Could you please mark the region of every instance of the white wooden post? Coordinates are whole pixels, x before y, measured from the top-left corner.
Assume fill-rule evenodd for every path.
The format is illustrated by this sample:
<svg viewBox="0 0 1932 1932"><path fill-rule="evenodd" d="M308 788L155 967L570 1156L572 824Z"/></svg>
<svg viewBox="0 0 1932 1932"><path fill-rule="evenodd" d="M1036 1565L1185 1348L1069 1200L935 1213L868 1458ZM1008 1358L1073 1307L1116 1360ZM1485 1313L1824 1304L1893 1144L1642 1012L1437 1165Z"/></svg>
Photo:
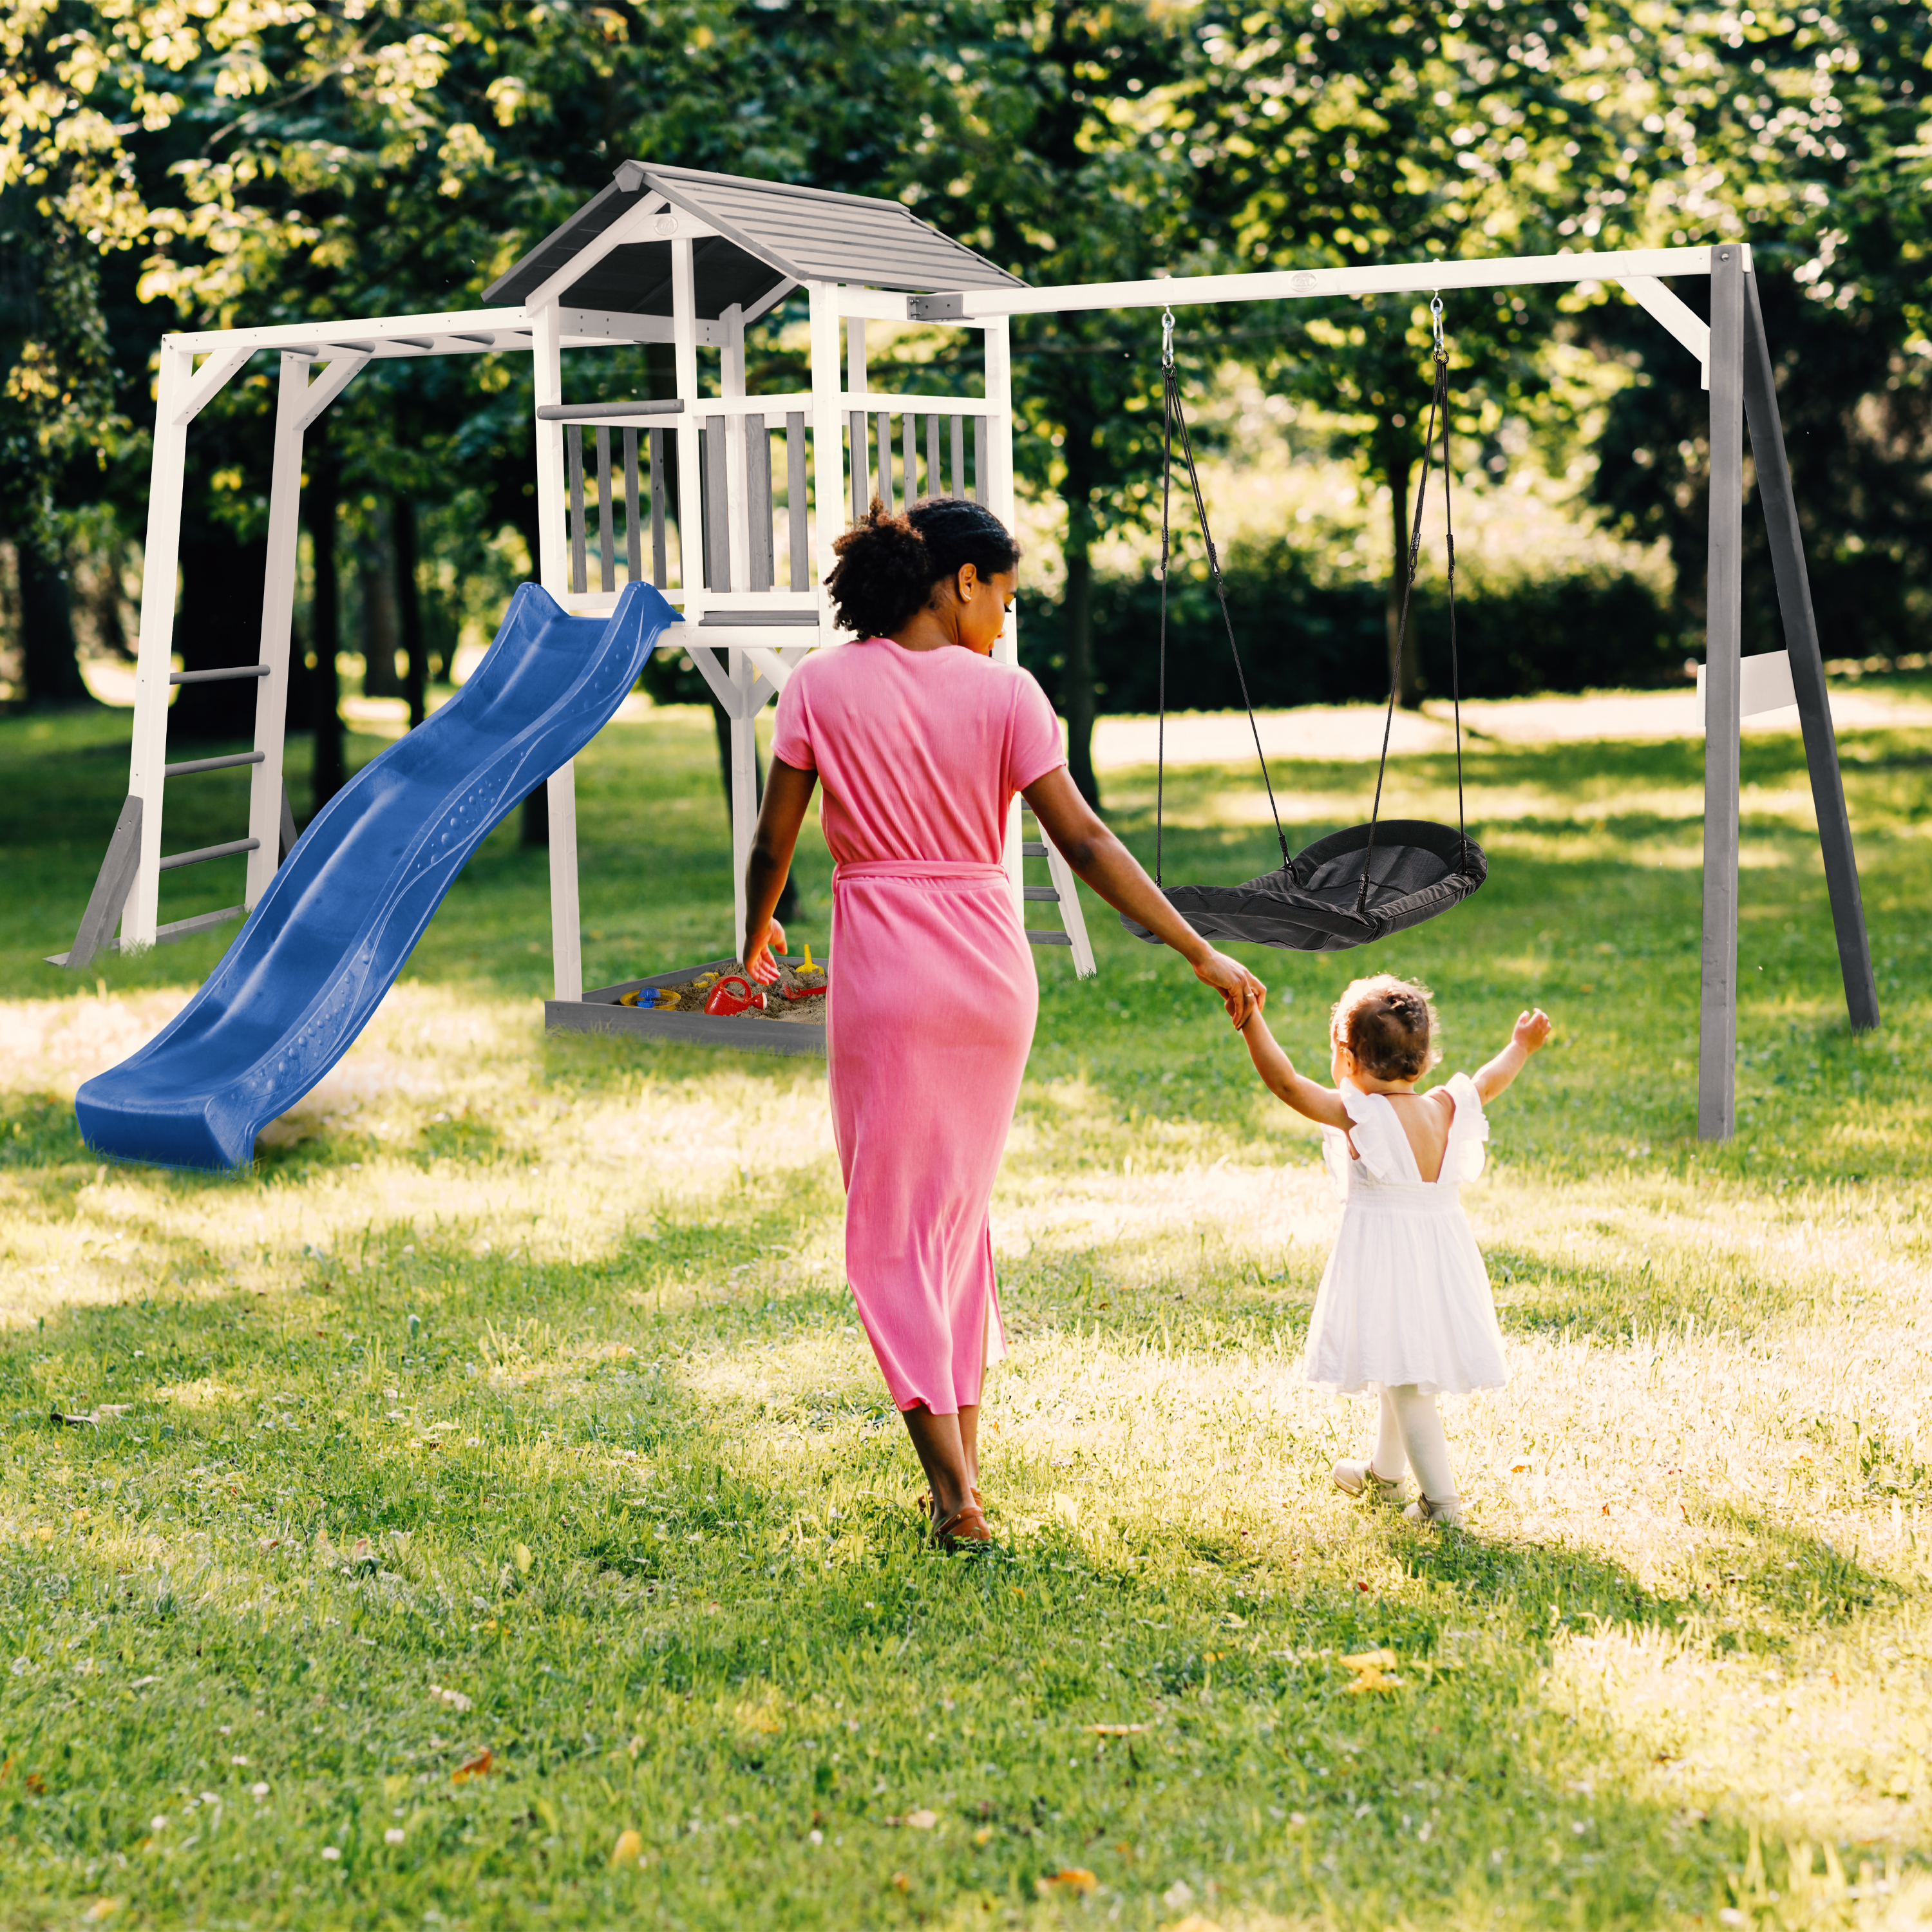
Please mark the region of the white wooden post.
<svg viewBox="0 0 1932 1932"><path fill-rule="evenodd" d="M725 418L724 460L727 522L726 542L722 547L729 560L731 584L734 591L742 592L750 589L749 494L742 418ZM726 398L742 401L746 395L746 358L743 317L740 304L728 305L722 318L724 338L721 356L721 394Z"/></svg>
<svg viewBox="0 0 1932 1932"><path fill-rule="evenodd" d="M564 520L563 424L543 417L542 410L561 403L561 315L554 300L536 311L532 342L539 557L534 560L541 584L561 602L568 592L568 554ZM576 1001L583 996L581 934L573 762L566 762L548 779L546 801L550 864L554 998Z"/></svg>
<svg viewBox="0 0 1932 1932"><path fill-rule="evenodd" d="M870 466L867 452L868 418L859 400L868 391L866 323L863 316L853 316L846 320L846 386L849 399L844 414L851 437L848 476L850 501L849 520L854 521L863 513L872 492L867 485ZM841 523L848 520L845 500L841 500Z"/></svg>
<svg viewBox="0 0 1932 1932"><path fill-rule="evenodd" d="M992 476L980 479L982 500L1011 530L1015 521L1013 484L1012 399L1010 323L1002 316L985 324L985 389L988 419L986 451ZM1016 914L1024 924L1024 857L1019 800L1014 799L1005 832L1004 859ZM1017 665L1018 609L1009 616L993 655L997 662Z"/></svg>
<svg viewBox="0 0 1932 1932"><path fill-rule="evenodd" d="M730 725L732 858L734 898L735 958L744 958L748 911L746 876L759 809L756 758L756 718L761 704L754 707L753 694L758 682L758 673L742 650L733 649L728 652L731 684L736 698Z"/></svg>
<svg viewBox="0 0 1932 1932"><path fill-rule="evenodd" d="M268 674L259 680L254 748L262 757L251 773L248 832L257 847L248 855L244 902L253 909L278 867L292 626L298 541L304 424L311 364L304 355L286 352L280 356L260 657Z"/></svg>
<svg viewBox="0 0 1932 1932"><path fill-rule="evenodd" d="M164 782L187 428L186 420L177 420L194 374L194 354L164 337L160 351L148 516L146 534L128 791L143 801L140 855L135 880L122 920L122 945L130 948L154 945L158 923L158 890Z"/></svg>
<svg viewBox="0 0 1932 1932"><path fill-rule="evenodd" d="M685 413L676 431L679 499L680 579L683 615L687 623L698 622L704 610L704 507L699 457L698 381L693 244L689 236L680 235L671 240L675 380Z"/></svg>
<svg viewBox="0 0 1932 1932"><path fill-rule="evenodd" d="M847 490L839 376L839 322L837 285L814 281L808 286L812 412L812 454L816 588L820 601L822 631L829 629L830 620L823 582L836 562L831 545L844 526Z"/></svg>

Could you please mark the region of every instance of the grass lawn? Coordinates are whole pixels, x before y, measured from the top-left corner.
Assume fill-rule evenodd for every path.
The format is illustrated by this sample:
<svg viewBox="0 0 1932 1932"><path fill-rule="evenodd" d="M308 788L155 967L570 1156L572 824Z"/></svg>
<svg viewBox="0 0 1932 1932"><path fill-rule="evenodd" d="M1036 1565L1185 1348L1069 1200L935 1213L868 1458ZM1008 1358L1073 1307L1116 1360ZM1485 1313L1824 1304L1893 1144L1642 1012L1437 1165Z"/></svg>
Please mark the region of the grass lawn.
<svg viewBox="0 0 1932 1932"><path fill-rule="evenodd" d="M1512 1386L1446 1407L1472 1530L1418 1532L1332 1491L1328 1464L1361 1443L1368 1406L1302 1388L1297 1358L1335 1214L1311 1132L1264 1094L1205 992L1090 901L1100 977L1043 957L1042 1024L994 1212L1013 1354L989 1386L986 1487L1001 1545L989 1558L940 1557L921 1546L914 1463L842 1286L840 1195L818 1065L544 1035L546 866L502 830L475 857L365 1037L236 1179L100 1166L76 1138L73 1088L164 1019L220 952L220 934L68 976L37 962L69 943L124 788L125 715L0 721L7 888L0 916L0 1927L1126 1927L1906 1926L1932 1917L1932 1443L1926 1087L1932 747L1908 732L1850 734L1844 745L1886 1024L1849 1034L1796 736L1746 742L1739 1136L1721 1150L1694 1139L1701 760L1688 743L1474 748L1468 802L1492 878L1452 915L1347 958L1251 952L1290 1051L1321 1060L1328 1004L1354 970L1420 974L1438 992L1452 1066L1474 1066L1535 1000L1560 1034L1496 1111L1490 1172L1467 1196L1502 1306ZM610 728L580 765L587 981L656 970L725 950L731 899L709 719L668 711ZM1202 769L1170 780L1169 880L1238 880L1268 863L1273 842L1250 772ZM1362 816L1372 770L1338 763L1277 772L1295 842ZM171 789L168 849L233 836L242 786L203 778ZM1396 774L1393 810L1454 814L1453 766L1417 759ZM1150 850L1152 773L1112 780L1116 823ZM829 864L808 834L799 936L824 944ZM238 898L234 878L170 878L164 920ZM1375 1689L1342 1660L1384 1648L1396 1660Z"/></svg>

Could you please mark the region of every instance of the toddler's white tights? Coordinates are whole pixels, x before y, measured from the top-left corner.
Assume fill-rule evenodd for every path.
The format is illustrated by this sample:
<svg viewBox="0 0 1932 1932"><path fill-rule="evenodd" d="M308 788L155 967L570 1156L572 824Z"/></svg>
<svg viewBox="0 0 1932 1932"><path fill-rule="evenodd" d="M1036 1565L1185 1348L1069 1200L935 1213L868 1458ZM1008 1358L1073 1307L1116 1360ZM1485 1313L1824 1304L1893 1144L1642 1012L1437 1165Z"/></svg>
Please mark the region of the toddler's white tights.
<svg viewBox="0 0 1932 1932"><path fill-rule="evenodd" d="M1375 1474L1385 1480L1395 1480L1412 1468L1423 1495L1434 1503L1454 1499L1456 1492L1448 1444L1434 1394L1425 1394L1414 1384L1381 1388L1379 1426L1371 1466Z"/></svg>

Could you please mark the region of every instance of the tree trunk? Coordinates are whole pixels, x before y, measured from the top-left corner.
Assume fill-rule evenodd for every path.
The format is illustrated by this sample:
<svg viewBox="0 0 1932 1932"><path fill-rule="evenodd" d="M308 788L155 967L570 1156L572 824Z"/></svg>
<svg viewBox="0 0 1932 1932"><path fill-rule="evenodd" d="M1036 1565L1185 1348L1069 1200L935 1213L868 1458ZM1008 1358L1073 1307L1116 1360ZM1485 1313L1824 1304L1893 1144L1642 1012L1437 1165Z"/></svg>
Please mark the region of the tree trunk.
<svg viewBox="0 0 1932 1932"><path fill-rule="evenodd" d="M363 542L358 559L364 663L363 692L367 696L402 696L404 688L396 669L398 632L394 554L390 539L389 518L386 506L376 510L373 526Z"/></svg>
<svg viewBox="0 0 1932 1932"><path fill-rule="evenodd" d="M520 821L519 844L524 848L547 850L550 844L548 805L548 781L538 784L524 800Z"/></svg>
<svg viewBox="0 0 1932 1932"><path fill-rule="evenodd" d="M418 533L413 502L405 495L394 498L391 508L400 642L407 661L404 693L408 704L410 728L422 724L426 715L426 688L428 679L428 650L424 636L418 570Z"/></svg>
<svg viewBox="0 0 1932 1932"><path fill-rule="evenodd" d="M312 810L319 811L340 790L346 778L344 733L340 713L340 690L337 655L340 637L336 535L340 484L334 458L324 437L318 434L311 450L308 502L314 572L311 638L316 664L310 685L314 748L312 775Z"/></svg>
<svg viewBox="0 0 1932 1932"><path fill-rule="evenodd" d="M44 554L24 536L17 547L24 696L32 706L76 705L94 701L80 672L73 626L70 586L63 558Z"/></svg>
<svg viewBox="0 0 1932 1932"><path fill-rule="evenodd" d="M1404 709L1419 709L1422 700L1417 641L1414 632L1414 613L1411 605L1410 633L1405 646L1402 634L1402 616L1408 566L1409 530L1408 465L1406 452L1386 466L1391 501L1394 566L1389 583L1386 607L1387 638L1390 680L1395 686L1398 702Z"/></svg>

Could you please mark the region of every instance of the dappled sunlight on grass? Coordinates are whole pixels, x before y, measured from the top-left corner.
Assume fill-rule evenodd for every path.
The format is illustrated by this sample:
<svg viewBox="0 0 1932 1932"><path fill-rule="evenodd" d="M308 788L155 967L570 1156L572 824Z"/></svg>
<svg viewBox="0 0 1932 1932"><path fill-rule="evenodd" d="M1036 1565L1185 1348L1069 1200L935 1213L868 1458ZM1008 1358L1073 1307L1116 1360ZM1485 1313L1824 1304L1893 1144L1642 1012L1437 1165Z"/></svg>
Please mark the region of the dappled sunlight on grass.
<svg viewBox="0 0 1932 1932"><path fill-rule="evenodd" d="M1471 1533L1418 1532L1334 1490L1328 1464L1364 1447L1371 1406L1304 1386L1299 1354L1336 1214L1313 1132L1261 1091L1218 1006L1174 959L1130 940L1089 897L1100 978L1042 959L1041 1024L993 1207L1010 1353L986 1391L983 1484L1001 1546L986 1558L941 1559L922 1541L919 1475L842 1282L841 1196L820 1064L541 1034L545 862L496 834L450 897L364 1038L232 1178L104 1166L74 1132L73 1088L164 1024L218 946L100 962L82 986L23 964L0 1018L0 1594L12 1634L0 1702L14 1829L0 1864L22 1924L74 1923L96 1897L125 1898L125 1924L777 1924L1416 1928L1914 1925L1932 1915L1932 1274L1925 1095L1932 780L1912 733L1846 734L1885 1024L1849 1034L1798 754L1786 738L1748 742L1737 1140L1694 1139L1701 794L1693 746L1475 746L1469 800L1494 866L1484 891L1446 917L1352 956L1245 952L1298 1063L1323 1070L1329 1004L1357 971L1414 972L1437 991L1450 1068L1478 1065L1532 1000L1555 1015L1558 1039L1495 1111L1490 1169L1466 1197L1496 1286L1511 1385L1444 1406ZM730 898L710 722L680 712L613 728L579 766L591 979L715 957ZM1272 862L1244 772L1172 774L1167 876L1238 879ZM1280 773L1294 842L1364 814L1373 766L1333 763ZM1391 809L1453 812L1453 764L1408 759ZM22 959L64 944L38 884L1 916ZM1150 856L1151 773L1109 776L1115 824ZM809 936L823 938L827 868L814 847L801 866ZM64 881L79 862L32 848L22 878ZM1387 1648L1397 1660L1377 1688L1340 1660Z"/></svg>

